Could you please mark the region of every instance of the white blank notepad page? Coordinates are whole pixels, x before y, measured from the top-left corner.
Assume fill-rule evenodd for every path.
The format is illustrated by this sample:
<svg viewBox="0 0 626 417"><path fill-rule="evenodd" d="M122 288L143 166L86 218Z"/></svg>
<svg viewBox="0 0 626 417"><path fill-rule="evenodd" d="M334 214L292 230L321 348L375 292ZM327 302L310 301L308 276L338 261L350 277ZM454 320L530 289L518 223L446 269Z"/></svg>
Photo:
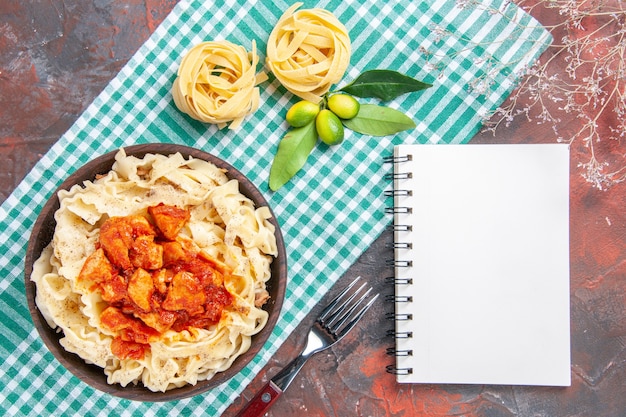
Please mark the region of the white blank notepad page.
<svg viewBox="0 0 626 417"><path fill-rule="evenodd" d="M412 321L397 321L397 331L412 331L412 339L397 339L397 349L411 349L412 356L398 358L398 368L412 367L412 374L398 376L398 382L504 384L570 386L569 281L569 147L561 144L527 145L400 145L395 148L395 155L411 155L411 161L399 164L398 170L412 172L412 178L395 182L395 189L412 189L412 195L395 197L395 205L411 207L410 214L396 214L394 221L398 224L411 223L412 232L395 232L396 242L410 241L411 249L396 249L396 259L410 259L413 266L397 269L396 276L413 278L411 286L397 286L396 294L412 296L412 303L397 303L397 312L411 314Z"/></svg>

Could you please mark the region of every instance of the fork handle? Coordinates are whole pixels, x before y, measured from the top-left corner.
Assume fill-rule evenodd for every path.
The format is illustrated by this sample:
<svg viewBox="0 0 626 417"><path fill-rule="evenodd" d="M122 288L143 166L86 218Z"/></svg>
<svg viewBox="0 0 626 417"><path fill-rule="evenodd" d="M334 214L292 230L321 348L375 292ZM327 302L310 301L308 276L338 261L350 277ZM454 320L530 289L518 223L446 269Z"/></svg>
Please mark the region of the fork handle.
<svg viewBox="0 0 626 417"><path fill-rule="evenodd" d="M256 395L237 415L237 417L256 417L263 416L274 402L283 392L271 379Z"/></svg>
<svg viewBox="0 0 626 417"><path fill-rule="evenodd" d="M295 358L284 368L273 377L237 415L237 417L259 417L264 415L275 401L291 383L299 371L307 361L311 354L318 350L314 350L312 353L300 354Z"/></svg>

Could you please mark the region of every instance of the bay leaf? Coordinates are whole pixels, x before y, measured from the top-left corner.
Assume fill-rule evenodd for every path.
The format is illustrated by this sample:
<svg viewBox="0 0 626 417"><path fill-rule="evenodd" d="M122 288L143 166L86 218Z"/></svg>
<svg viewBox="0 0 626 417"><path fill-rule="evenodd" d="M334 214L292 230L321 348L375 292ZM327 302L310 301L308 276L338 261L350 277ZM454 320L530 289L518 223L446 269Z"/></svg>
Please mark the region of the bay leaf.
<svg viewBox="0 0 626 417"><path fill-rule="evenodd" d="M393 108L371 104L362 104L356 117L348 120L343 120L343 124L348 128L359 133L374 136L384 136L397 133L417 127L415 122L405 114Z"/></svg>
<svg viewBox="0 0 626 417"><path fill-rule="evenodd" d="M317 141L317 132L315 126L315 120L302 127L292 129L286 133L279 143L278 148L270 169L269 182L269 186L271 190L276 191L289 181L304 165Z"/></svg>
<svg viewBox="0 0 626 417"><path fill-rule="evenodd" d="M354 80L350 84L338 90L362 98L377 98L384 101L388 101L406 93L423 90L432 87L432 84L426 83L392 70L378 69L366 71L362 73Z"/></svg>

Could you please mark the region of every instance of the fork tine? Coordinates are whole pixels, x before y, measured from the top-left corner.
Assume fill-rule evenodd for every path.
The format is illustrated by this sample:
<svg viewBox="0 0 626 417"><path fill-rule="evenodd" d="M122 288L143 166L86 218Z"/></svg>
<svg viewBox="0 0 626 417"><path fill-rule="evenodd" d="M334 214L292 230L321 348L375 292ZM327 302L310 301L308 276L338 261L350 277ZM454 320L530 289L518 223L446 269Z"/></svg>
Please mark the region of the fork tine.
<svg viewBox="0 0 626 417"><path fill-rule="evenodd" d="M371 306L375 301L378 298L379 294L375 294L356 314L343 328L339 337L341 337L348 333L357 323L365 313Z"/></svg>
<svg viewBox="0 0 626 417"><path fill-rule="evenodd" d="M346 299L341 302L341 304L337 305L333 311L326 317L320 319L329 327L338 320L345 316L347 314L349 314L349 308L352 304L353 301L358 295L366 286L366 282L358 288Z"/></svg>
<svg viewBox="0 0 626 417"><path fill-rule="evenodd" d="M363 290L367 287L367 283L364 283L350 294L350 292L361 277L357 277L338 295L329 303L317 320L325 329L336 337L340 338L348 332L352 328L371 306L378 296L378 293L368 302L363 305L365 301L370 295L372 288L367 289L364 293ZM341 330L341 335L336 334Z"/></svg>
<svg viewBox="0 0 626 417"><path fill-rule="evenodd" d="M328 315L332 313L335 307L340 301L351 289L357 283L361 276L358 276L340 293L327 305L321 313L318 319L320 322L326 319Z"/></svg>
<svg viewBox="0 0 626 417"><path fill-rule="evenodd" d="M368 297L372 290L370 287L366 292L361 295L350 307L346 309L344 308L342 313L337 315L331 319L328 323L325 323L326 327L333 333L335 333L352 317L356 317L360 314L360 310L355 314L357 310ZM367 304L361 308L361 310L367 306ZM348 307L348 304L345 304L344 307Z"/></svg>

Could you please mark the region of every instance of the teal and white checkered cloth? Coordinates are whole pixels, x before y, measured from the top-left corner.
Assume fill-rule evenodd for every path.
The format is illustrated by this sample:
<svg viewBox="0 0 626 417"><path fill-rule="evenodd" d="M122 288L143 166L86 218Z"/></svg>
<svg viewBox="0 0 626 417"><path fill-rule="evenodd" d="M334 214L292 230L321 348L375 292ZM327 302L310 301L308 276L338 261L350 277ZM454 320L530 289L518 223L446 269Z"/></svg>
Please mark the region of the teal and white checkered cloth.
<svg viewBox="0 0 626 417"><path fill-rule="evenodd" d="M400 97L389 104L414 118L418 128L392 137L374 138L348 132L345 141L337 147L316 146L303 170L276 194L267 188L269 169L279 141L287 129L284 119L287 108L297 100L273 79L261 85L261 107L235 132L197 123L178 111L169 92L181 58L190 47L204 40L226 39L250 49L255 39L262 61L269 32L289 3L282 1L257 1L229 0L221 2L187 0L179 3L138 52L26 177L0 209L1 256L0 301L2 315L0 319L0 415L56 415L107 416L125 413L144 416L173 414L192 415L219 415L255 376L308 312L383 230L391 219L384 215L384 191L389 185L382 177L389 168L381 163L384 156L390 155L393 145L404 142L463 143L470 140L486 117L510 94L523 70L535 61L551 40L549 33L509 1L430 0L387 2L355 0L305 2L304 8L321 7L332 11L348 29L354 46L351 64L341 84L345 85L365 69L393 69L435 85L430 89ZM254 361L230 381L203 395L180 401L154 404L123 400L93 390L64 369L42 343L31 321L25 297L23 265L28 236L40 209L53 191L71 172L94 157L126 145L149 142L170 142L197 147L222 158L246 174L262 190L274 210L285 237L288 255L289 283L281 317L268 343Z"/></svg>

